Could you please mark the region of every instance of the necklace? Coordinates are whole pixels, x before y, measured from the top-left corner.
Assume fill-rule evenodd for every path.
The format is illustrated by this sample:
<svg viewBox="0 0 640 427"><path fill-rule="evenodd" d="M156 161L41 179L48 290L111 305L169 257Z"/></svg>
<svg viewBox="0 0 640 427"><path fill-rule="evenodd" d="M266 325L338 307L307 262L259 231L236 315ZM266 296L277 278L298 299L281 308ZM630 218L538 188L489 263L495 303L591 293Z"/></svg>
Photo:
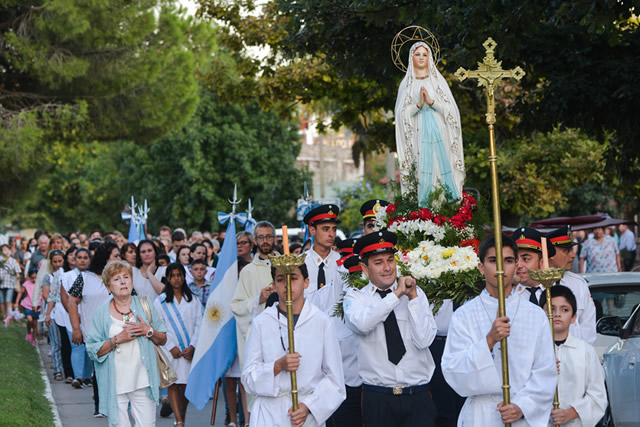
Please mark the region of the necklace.
<svg viewBox="0 0 640 427"><path fill-rule="evenodd" d="M280 320L280 309L276 307L277 313L279 333L280 337L281 345L284 351L287 352L288 352L287 348L285 348L284 342L281 329ZM295 329L295 324L294 326L294 331Z"/></svg>
<svg viewBox="0 0 640 427"><path fill-rule="evenodd" d="M423 80L427 78L428 77L428 73L427 75L421 76L416 76L416 79Z"/></svg>
<svg viewBox="0 0 640 427"><path fill-rule="evenodd" d="M133 313L132 312L129 307L129 311L125 313L120 312L117 307L115 303L115 300L112 300L113 306L117 313L123 316L123 319L125 322L129 320L129 315Z"/></svg>

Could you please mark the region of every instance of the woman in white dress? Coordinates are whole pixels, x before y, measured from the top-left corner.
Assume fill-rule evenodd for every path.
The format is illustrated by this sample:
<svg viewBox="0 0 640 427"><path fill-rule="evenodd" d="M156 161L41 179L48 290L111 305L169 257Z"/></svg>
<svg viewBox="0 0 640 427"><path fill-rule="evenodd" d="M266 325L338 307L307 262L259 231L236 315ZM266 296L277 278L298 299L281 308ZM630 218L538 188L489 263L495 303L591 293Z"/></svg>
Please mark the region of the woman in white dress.
<svg viewBox="0 0 640 427"><path fill-rule="evenodd" d="M169 386L168 393L169 401L176 418L175 425L184 426L188 401L185 396L185 390L198 337L203 314L202 305L197 297L193 295L185 280L185 269L180 263L171 263L166 270L165 285L164 292L154 300L154 308L161 316L167 328L167 342L162 348L168 356L179 379L173 385Z"/></svg>
<svg viewBox="0 0 640 427"><path fill-rule="evenodd" d="M422 205L439 182L456 198L462 198L462 186L465 175L461 127L459 111L448 84L436 67L430 47L425 42L418 42L411 47L406 74L399 87L395 110L396 141L403 193L407 188L406 180L410 170L415 166L418 180L418 200Z"/></svg>

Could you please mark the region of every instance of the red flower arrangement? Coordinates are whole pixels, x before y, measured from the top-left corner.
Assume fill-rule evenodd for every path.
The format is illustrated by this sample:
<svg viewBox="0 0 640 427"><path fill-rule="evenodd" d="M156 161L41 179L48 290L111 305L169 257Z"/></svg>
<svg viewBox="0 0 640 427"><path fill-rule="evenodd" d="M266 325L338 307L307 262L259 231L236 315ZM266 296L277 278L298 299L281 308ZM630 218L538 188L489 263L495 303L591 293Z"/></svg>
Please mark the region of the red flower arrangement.
<svg viewBox="0 0 640 427"><path fill-rule="evenodd" d="M429 209L424 208L411 212L406 218L402 216L390 219L387 227L397 222L405 222L409 220L420 220L427 221L431 220L435 224L439 226L448 223L458 230L463 230L473 218L473 213L477 208L477 202L472 196L463 191L463 196L461 206L457 209L456 214L449 218L439 214L434 214ZM397 210L396 204L390 204L386 209L386 213L391 217Z"/></svg>

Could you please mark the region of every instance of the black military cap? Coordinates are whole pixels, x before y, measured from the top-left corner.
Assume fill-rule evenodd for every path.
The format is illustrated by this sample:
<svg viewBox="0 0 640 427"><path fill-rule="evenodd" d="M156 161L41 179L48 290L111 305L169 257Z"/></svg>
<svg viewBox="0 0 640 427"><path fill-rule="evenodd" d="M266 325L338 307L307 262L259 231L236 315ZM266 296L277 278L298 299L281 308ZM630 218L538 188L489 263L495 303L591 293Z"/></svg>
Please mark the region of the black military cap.
<svg viewBox="0 0 640 427"><path fill-rule="evenodd" d="M394 253L398 250L394 247L397 242L397 237L394 233L384 230L386 231L379 231L368 234L359 238L354 247L354 253L358 255L362 258L379 253L392 252Z"/></svg>
<svg viewBox="0 0 640 427"><path fill-rule="evenodd" d="M370 218L374 218L376 214L381 207L388 206L390 203L387 201L379 199L372 200L368 200L361 206L360 211L362 215L363 220Z"/></svg>
<svg viewBox="0 0 640 427"><path fill-rule="evenodd" d="M532 228L524 227L518 229L513 233L512 238L519 249L526 249L535 251L541 254L542 252L542 240L543 235L538 231ZM547 238L547 243L548 257L550 258L554 256L556 252L555 248Z"/></svg>
<svg viewBox="0 0 640 427"><path fill-rule="evenodd" d="M357 255L353 255L349 257L348 257L344 263L344 267L351 273L355 272L362 271L362 267L360 265L360 259Z"/></svg>
<svg viewBox="0 0 640 427"><path fill-rule="evenodd" d="M341 256L345 257L344 256L349 254L353 254L353 247L357 241L359 239L353 238L347 238L336 243L336 246Z"/></svg>
<svg viewBox="0 0 640 427"><path fill-rule="evenodd" d="M318 224L324 222L334 222L338 224L342 222L338 219L339 209L337 206L328 204L330 205L322 205L315 208L310 211L305 215L304 219L304 223L310 226Z"/></svg>
<svg viewBox="0 0 640 427"><path fill-rule="evenodd" d="M559 228L548 233L546 236L553 246L558 247L562 247L569 248L578 244L574 242L572 238L571 231L569 226L564 226Z"/></svg>

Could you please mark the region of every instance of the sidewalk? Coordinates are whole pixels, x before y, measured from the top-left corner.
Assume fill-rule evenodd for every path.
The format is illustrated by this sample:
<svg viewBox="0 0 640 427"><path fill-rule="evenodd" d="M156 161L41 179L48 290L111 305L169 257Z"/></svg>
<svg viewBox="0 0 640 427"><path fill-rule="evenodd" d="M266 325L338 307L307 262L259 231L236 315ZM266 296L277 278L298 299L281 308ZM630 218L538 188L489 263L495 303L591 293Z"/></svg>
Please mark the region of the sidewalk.
<svg viewBox="0 0 640 427"><path fill-rule="evenodd" d="M63 427L79 427L96 426L108 427L108 422L106 418L94 418L93 388L75 389L62 381L54 381L51 365L50 347L45 336L39 339L39 347L42 359L62 423ZM187 411L186 426L209 426L212 408L212 399L201 412L190 405ZM223 423L225 413L223 396L220 390L214 427L224 427ZM160 418L158 406L156 423L157 427L166 427L173 426L174 419L173 414L166 418Z"/></svg>

